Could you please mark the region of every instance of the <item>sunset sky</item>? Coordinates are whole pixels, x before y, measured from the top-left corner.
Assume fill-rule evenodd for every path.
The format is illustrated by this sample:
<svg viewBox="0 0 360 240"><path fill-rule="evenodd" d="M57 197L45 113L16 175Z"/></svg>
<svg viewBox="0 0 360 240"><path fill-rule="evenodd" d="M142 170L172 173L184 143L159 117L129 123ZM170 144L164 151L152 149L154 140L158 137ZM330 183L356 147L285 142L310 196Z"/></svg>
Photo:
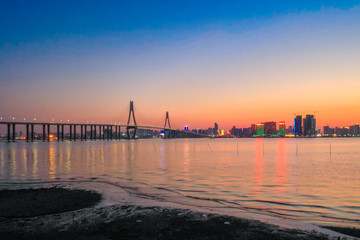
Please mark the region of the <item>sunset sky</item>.
<svg viewBox="0 0 360 240"><path fill-rule="evenodd" d="M179 129L188 124L191 128L207 128L218 122L220 128L229 129L234 125L238 127L249 127L251 123L270 121L286 121L286 125L292 125L294 114L315 114L318 126L346 126L360 122L360 1L195 1L119 1L12 1L0 1L0 115L5 119L12 117L19 119L29 118L80 121L92 120L102 122L126 121L130 100L134 100L136 117L139 124L164 125L165 111L169 111L172 126Z"/></svg>

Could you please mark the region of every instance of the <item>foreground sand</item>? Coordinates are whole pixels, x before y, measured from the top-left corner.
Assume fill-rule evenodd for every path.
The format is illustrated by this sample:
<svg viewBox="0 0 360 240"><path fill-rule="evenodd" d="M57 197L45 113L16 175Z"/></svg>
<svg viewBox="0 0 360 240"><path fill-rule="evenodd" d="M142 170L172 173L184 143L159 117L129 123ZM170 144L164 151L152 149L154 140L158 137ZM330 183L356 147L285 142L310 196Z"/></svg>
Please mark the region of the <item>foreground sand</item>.
<svg viewBox="0 0 360 240"><path fill-rule="evenodd" d="M62 187L84 189L101 192L103 196L102 200L94 206L66 212L33 217L0 217L0 239L357 239L352 237L313 225L286 219L281 219L255 213L248 213L236 210L232 213L223 209L218 209L216 203L212 204L199 201L177 203L174 198L174 202L167 202L145 195L139 196L117 186L112 186L102 183L63 183ZM51 183L42 183L40 184L2 185L1 188L14 189L34 187L51 187Z"/></svg>

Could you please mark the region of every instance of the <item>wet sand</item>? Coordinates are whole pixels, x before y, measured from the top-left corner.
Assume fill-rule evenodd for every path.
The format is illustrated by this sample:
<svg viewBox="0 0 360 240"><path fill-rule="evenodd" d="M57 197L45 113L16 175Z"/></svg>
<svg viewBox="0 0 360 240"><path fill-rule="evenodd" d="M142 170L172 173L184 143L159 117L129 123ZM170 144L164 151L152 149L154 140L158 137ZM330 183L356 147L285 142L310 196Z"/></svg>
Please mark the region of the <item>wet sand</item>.
<svg viewBox="0 0 360 240"><path fill-rule="evenodd" d="M135 196L124 190L99 188L99 184L95 184L86 191L80 190L81 184L62 185L67 189L60 188L51 188L50 195L46 196L50 189L36 190L27 190L32 193L32 198L42 202L39 208L39 201L29 216L22 216L14 210L11 214L6 211L6 207L15 208L21 202L13 201L5 201L6 195L11 195L13 200L16 193L1 195L3 199L0 209L0 239L7 239L357 239L337 232L322 228L302 223L298 223L282 219L272 222L268 216L254 216L260 220L251 219L244 214L244 218L219 214L214 210L194 208L190 206L158 201L147 196ZM114 191L109 195L102 193L101 202L98 195L91 191L97 190L101 192ZM8 187L14 189L24 188L24 186L9 185ZM44 209L52 209L51 214L44 214ZM31 208L31 201L26 201L26 208ZM36 187L51 187L51 185L41 184ZM79 190L72 192L67 190L75 187ZM357 234L346 228L348 234ZM18 208L20 213L23 213L23 209ZM82 200L73 202L76 198ZM27 188L34 188L32 184Z"/></svg>

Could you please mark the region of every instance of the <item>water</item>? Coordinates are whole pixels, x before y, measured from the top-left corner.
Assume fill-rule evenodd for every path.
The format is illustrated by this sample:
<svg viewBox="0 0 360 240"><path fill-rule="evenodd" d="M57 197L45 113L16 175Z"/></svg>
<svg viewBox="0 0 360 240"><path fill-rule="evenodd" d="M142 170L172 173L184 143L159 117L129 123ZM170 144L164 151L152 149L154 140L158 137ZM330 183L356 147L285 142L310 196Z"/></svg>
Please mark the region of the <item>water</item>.
<svg viewBox="0 0 360 240"><path fill-rule="evenodd" d="M329 223L360 227L360 138L349 138L317 139L193 139L118 141L56 142L45 143L41 142L30 143L22 142L12 143L0 142L0 183L14 183L38 181L97 181L113 183L121 181L129 186L140 184L147 187L153 195L161 194L159 189L165 189L177 192L183 199L192 198L221 202L230 207L238 206L246 209L265 212L269 214L316 223Z"/></svg>

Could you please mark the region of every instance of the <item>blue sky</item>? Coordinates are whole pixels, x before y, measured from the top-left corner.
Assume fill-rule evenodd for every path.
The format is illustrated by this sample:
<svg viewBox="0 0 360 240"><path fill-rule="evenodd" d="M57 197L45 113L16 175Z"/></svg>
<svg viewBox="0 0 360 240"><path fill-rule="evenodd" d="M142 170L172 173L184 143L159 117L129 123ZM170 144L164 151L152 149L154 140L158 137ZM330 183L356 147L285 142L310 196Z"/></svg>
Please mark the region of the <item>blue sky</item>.
<svg viewBox="0 0 360 240"><path fill-rule="evenodd" d="M177 30L195 31L214 23L219 24L230 25L234 22L257 19L270 19L282 14L297 13L304 11L318 11L324 8L331 8L348 9L360 3L352 0L342 1L329 0L325 1L261 1L257 0L253 1L90 1L12 1L1 1L0 27L2 31L1 44L23 44L29 42L35 42L63 38L67 36L78 35L93 37L119 32L129 32L139 30L169 30L170 34L164 33L161 37L172 39L171 32Z"/></svg>
<svg viewBox="0 0 360 240"><path fill-rule="evenodd" d="M358 92L360 85L360 1L195 1L105 1L1 1L0 28L2 35L0 39L0 115L7 116L50 118L90 119L102 121L122 119L129 100L134 100L137 108L144 116L155 115L160 117L144 119L147 123L160 124L163 120L163 112L169 110L180 128L184 123L194 127L206 127L216 121L227 127L234 125L245 127L254 122L286 120L290 124L294 112L303 113L318 111L320 124L350 124L357 120L360 99ZM85 110L90 106L97 114ZM333 93L341 93L336 100Z"/></svg>

